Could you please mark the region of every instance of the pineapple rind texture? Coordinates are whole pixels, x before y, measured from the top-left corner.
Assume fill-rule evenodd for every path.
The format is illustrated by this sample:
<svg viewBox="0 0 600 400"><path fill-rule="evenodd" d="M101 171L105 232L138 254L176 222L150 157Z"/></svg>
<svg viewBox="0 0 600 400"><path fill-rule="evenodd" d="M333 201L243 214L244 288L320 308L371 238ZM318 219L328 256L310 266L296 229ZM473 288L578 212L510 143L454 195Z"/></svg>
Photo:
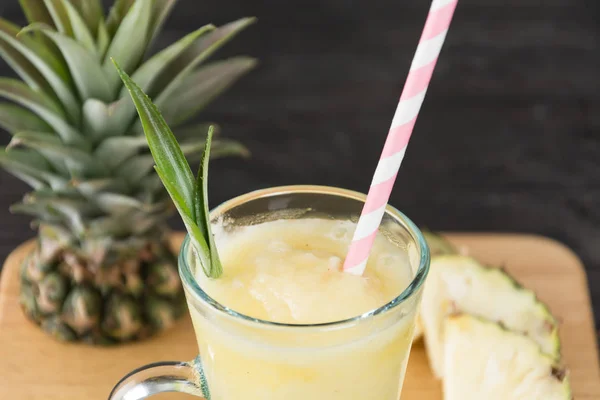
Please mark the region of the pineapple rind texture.
<svg viewBox="0 0 600 400"><path fill-rule="evenodd" d="M10 209L34 217L32 226L38 230L38 246L22 265L21 304L26 315L57 339L98 344L110 344L139 339L169 326L183 313L185 302L176 267L176 259L166 242L168 234L167 219L173 214L174 208L153 168L154 163L133 104L111 61L113 57L156 102L173 130L190 162L199 162L210 122L197 121L195 117L202 109L256 65L252 57L239 56L217 61L207 61L213 53L254 22L254 18L243 18L221 26L205 25L153 55L148 53L175 2L160 0L116 1L105 16L100 0L80 2L46 2L41 0L20 3L30 25L23 29L0 17L0 55L22 80L0 77L0 119L0 127L13 136L8 146L0 148L0 166L33 187L21 200ZM212 157L243 156L249 152L237 141L217 137L212 144ZM63 12L48 12L50 7L66 7Z"/></svg>
<svg viewBox="0 0 600 400"><path fill-rule="evenodd" d="M431 257L435 257L440 255L453 254L459 253L458 252L454 245L440 235L436 233L426 230L421 231L429 247Z"/></svg>
<svg viewBox="0 0 600 400"><path fill-rule="evenodd" d="M93 272L97 266L80 259L68 248L55 255L53 259L41 259L39 249L30 254L23 265L21 280L21 304L27 316L55 338L64 341L80 340L91 344L108 345L145 338L172 325L178 318L185 314L185 299L176 268L176 258L166 242L149 242L147 247L134 257L113 265L102 264L99 271Z"/></svg>
<svg viewBox="0 0 600 400"><path fill-rule="evenodd" d="M543 352L539 345L528 336L508 330L497 323L466 314L448 315L444 321L444 340L445 344L443 392L445 400L469 400L473 399L500 400L571 400L572 396L567 372L555 358Z"/></svg>
<svg viewBox="0 0 600 400"><path fill-rule="evenodd" d="M436 377L442 378L444 361L443 321L447 315L457 312L472 314L501 324L510 330L528 335L539 345L544 353L555 359L560 359L560 343L558 335L558 324L546 305L537 299L534 292L521 286L502 269L485 267L472 258L459 255L446 255L433 258L427 281L425 285L421 307L421 316L425 334L425 343L430 365Z"/></svg>

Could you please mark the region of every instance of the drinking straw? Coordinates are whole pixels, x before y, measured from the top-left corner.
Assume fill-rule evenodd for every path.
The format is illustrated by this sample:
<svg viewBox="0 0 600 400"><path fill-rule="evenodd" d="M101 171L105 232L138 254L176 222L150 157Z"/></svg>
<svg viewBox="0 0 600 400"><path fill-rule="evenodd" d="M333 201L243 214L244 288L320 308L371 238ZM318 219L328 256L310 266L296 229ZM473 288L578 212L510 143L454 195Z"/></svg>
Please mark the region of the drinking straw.
<svg viewBox="0 0 600 400"><path fill-rule="evenodd" d="M368 194L343 267L344 271L356 275L362 275L366 267L370 252L385 210L419 112L452 19L458 0L433 0L432 4L401 95L381 156L374 174Z"/></svg>

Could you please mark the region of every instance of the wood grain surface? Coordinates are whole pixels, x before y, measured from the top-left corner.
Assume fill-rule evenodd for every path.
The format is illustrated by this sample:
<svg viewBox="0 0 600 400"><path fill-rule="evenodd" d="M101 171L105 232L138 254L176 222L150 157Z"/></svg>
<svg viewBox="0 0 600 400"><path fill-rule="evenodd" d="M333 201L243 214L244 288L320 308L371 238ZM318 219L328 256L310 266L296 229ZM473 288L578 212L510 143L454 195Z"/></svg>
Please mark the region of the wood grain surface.
<svg viewBox="0 0 600 400"><path fill-rule="evenodd" d="M84 345L71 345L59 343L48 337L24 317L18 305L18 264L30 247L31 242L20 247L8 258L0 279L0 399L29 400L105 400L112 387L124 374L141 365L162 360L190 360L197 351L190 320L186 318L178 323L173 329L145 342L114 348L95 348ZM580 262L573 252L558 242L539 236L512 234L469 234L447 234L450 240L483 262L504 267L526 286L534 289L541 299L546 302L562 322L560 331L564 360L570 371L575 400L600 400L600 375L590 302L585 275ZM422 343L418 342L413 346L402 400L441 400L440 384L431 376ZM182 395L167 394L152 398L163 399L189 398ZM175 247L182 240L180 235L174 238Z"/></svg>

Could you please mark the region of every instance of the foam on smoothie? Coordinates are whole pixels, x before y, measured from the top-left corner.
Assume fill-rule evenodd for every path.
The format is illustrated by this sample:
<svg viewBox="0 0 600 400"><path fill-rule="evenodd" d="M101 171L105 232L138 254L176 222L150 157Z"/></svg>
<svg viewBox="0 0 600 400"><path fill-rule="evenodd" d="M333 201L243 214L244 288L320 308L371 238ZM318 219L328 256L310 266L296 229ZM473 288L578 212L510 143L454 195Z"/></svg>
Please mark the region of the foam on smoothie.
<svg viewBox="0 0 600 400"><path fill-rule="evenodd" d="M364 276L355 276L342 272L342 264L356 225L350 221L311 218L307 219L279 220L238 228L231 232L215 229L215 236L224 271L219 279L210 279L198 268L197 278L201 287L218 302L240 313L257 318L276 322L298 324L319 323L337 321L357 316L384 305L400 294L412 280L412 274L406 252L381 234L377 236Z"/></svg>

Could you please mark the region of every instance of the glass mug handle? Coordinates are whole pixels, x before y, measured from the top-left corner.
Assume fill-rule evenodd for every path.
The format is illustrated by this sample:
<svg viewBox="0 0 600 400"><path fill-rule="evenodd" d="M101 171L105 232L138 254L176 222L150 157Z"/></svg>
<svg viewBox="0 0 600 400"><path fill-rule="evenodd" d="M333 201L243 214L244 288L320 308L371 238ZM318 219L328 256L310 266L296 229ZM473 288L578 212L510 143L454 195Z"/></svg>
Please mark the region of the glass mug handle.
<svg viewBox="0 0 600 400"><path fill-rule="evenodd" d="M204 374L200 357L199 356L191 362L160 362L147 365L139 368L131 372L120 380L110 393L108 400L141 400L156 394L167 392L181 392L210 400L210 394Z"/></svg>

